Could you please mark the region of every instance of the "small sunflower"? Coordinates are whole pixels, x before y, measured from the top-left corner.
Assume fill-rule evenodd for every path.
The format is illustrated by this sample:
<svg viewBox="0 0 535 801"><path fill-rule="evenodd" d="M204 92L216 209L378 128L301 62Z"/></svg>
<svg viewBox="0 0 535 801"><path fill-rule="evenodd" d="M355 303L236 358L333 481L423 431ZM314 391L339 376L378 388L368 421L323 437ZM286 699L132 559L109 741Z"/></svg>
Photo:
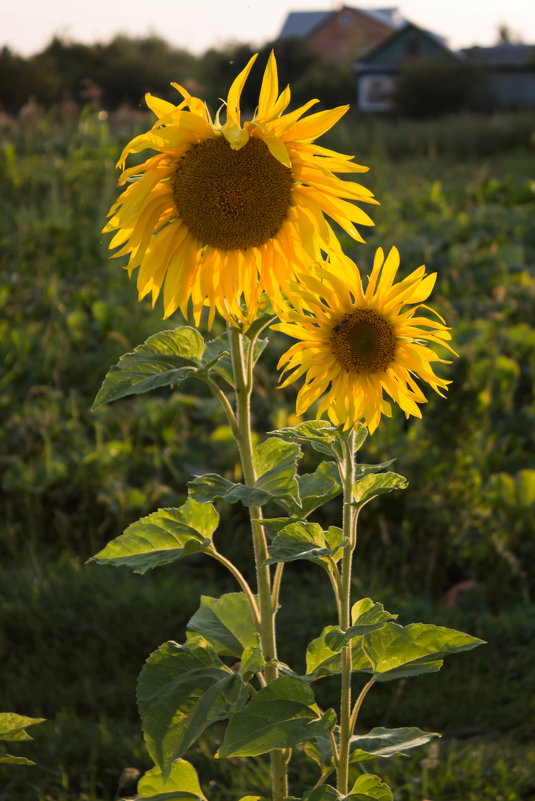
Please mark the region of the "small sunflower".
<svg viewBox="0 0 535 801"><path fill-rule="evenodd" d="M280 287L326 252L339 249L338 241L324 215L328 215L356 240L363 241L354 224L373 225L372 220L354 202L376 203L371 192L357 183L341 179L333 173L360 173L369 169L353 163L350 157L314 144L316 138L331 128L348 109L348 105L302 117L317 100L312 100L291 113L283 114L290 101L289 86L279 96L276 61L272 52L264 72L257 109L252 120L240 123L240 96L256 55L232 83L226 100L226 122L221 124L219 111L213 121L204 103L173 82L184 100L177 106L147 94L146 103L158 118L150 131L134 138L125 148L117 165L123 169L119 184L129 183L112 208L105 231L116 231L109 248L122 247L114 256L129 255L128 272L138 268L137 286L140 300L151 292L153 306L163 286L164 318L179 308L186 317L190 298L197 324L204 304L210 306L210 323L217 309L227 320L245 319L239 307L242 299L247 306L246 319L254 319L262 290L271 298L280 299ZM141 164L125 169L126 157L150 148L157 152Z"/></svg>
<svg viewBox="0 0 535 801"><path fill-rule="evenodd" d="M433 310L421 304L430 296L437 274L426 275L422 265L403 280L393 284L400 262L398 250L393 247L385 260L383 250L378 248L365 293L358 267L343 255L317 266L313 274L300 276L299 285L290 285L289 297L291 306L279 311L282 322L273 327L300 341L283 354L277 367L291 372L282 385L286 386L306 373L305 382L297 394L296 411L300 416L319 398L318 417L326 412L333 424L347 428L363 420L371 433L377 428L382 414L391 417L391 405L385 398L385 392L407 415L422 416L418 404L427 401L415 379L419 378L443 396L449 382L437 376L433 370L432 362L446 363L431 350L429 343L439 344L454 352L444 341L452 339L443 320L437 313L438 320L422 315L421 309Z"/></svg>

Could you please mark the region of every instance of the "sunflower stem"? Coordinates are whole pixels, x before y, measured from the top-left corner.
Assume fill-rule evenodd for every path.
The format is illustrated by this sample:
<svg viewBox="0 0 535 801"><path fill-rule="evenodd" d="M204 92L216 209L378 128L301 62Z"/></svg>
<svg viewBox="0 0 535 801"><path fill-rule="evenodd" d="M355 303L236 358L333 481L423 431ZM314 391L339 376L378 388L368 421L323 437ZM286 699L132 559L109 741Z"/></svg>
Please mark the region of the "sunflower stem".
<svg viewBox="0 0 535 801"><path fill-rule="evenodd" d="M245 485L253 486L256 482L250 413L250 399L253 383L253 358L251 352L254 346L254 342L248 342L248 350L244 353L244 338L237 329L229 326L229 336L234 382L236 393L236 439L239 450ZM264 676L267 684L276 679L278 675L275 627L275 617L276 609L273 604L270 569L264 563L268 557L266 537L262 522L262 507L249 507L257 581L258 603L260 615L260 636L262 651L265 662ZM271 768L273 801L282 801L288 794L286 762L282 751L271 751Z"/></svg>
<svg viewBox="0 0 535 801"><path fill-rule="evenodd" d="M350 621L351 574L353 553L355 545L355 509L352 505L353 495L353 487L355 478L354 451L355 435L352 427L344 437L344 458L342 463L343 495L343 535L347 542L342 555L340 612L339 623L341 630L346 631L349 627ZM342 668L341 679L340 723L340 739L337 772L337 789L343 795L348 794L349 754L349 746L351 734L351 685L352 661L351 644L342 648L341 655Z"/></svg>

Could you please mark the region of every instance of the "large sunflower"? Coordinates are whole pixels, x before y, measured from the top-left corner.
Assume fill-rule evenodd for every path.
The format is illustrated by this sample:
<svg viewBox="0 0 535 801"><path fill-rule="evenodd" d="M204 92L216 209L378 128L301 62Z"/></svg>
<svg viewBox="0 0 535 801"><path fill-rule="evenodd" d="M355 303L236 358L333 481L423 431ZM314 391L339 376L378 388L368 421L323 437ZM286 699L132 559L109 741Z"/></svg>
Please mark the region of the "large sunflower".
<svg viewBox="0 0 535 801"><path fill-rule="evenodd" d="M230 87L226 103L226 122L221 124L219 111L213 121L204 103L177 84L172 84L184 98L178 106L147 94L146 103L158 118L150 131L134 138L125 148L117 165L124 169L119 184L129 183L112 208L105 231L116 231L109 247L122 246L115 256L129 255L128 273L139 267L137 284L140 300L151 292L153 306L163 286L164 317L170 316L178 307L186 317L191 298L194 319L198 322L203 305L210 305L210 321L217 310L227 319L244 319L239 302L245 301L247 320L254 318L262 290L277 300L281 286L324 252L340 248L336 238L324 215L337 222L354 240L363 241L354 224L373 225L372 220L354 202L376 203L370 191L354 182L342 180L333 173L360 173L369 169L353 163L350 157L314 144L316 138L332 127L348 109L348 105L302 117L317 100L312 100L291 113L283 114L291 98L288 86L279 96L276 61L272 52L264 72L257 109L252 120L240 123L240 95L256 57L252 58ZM150 148L157 152L141 164L124 170L126 157Z"/></svg>
<svg viewBox="0 0 535 801"><path fill-rule="evenodd" d="M305 382L297 396L296 412L302 414L321 397L317 413L320 417L325 411L333 423L346 428L363 420L371 433L377 428L382 413L391 417L391 405L385 398L385 393L408 415L422 417L418 404L427 401L415 379L421 379L442 395L449 382L434 374L432 362L443 362L427 344L436 343L451 349L444 341L452 339L442 318L434 319L424 316L420 310L429 308L421 304L430 296L437 274L425 275L425 267L421 266L396 285L394 281L400 262L398 250L393 247L385 261L382 249L377 249L371 274L364 292L358 267L348 258L342 255L316 267L314 274L300 276L299 284L290 286L290 306L280 311L281 322L274 327L298 340L280 359L278 367L291 372L282 385L287 385L306 373Z"/></svg>

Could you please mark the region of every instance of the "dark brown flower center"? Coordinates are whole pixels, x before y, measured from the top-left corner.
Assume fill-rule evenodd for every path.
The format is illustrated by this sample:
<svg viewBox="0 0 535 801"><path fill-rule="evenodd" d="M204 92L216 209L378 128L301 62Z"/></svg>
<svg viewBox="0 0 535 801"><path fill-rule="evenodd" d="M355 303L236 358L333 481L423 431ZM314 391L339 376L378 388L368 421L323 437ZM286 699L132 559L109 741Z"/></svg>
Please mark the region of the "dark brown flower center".
<svg viewBox="0 0 535 801"><path fill-rule="evenodd" d="M179 161L172 181L173 195L178 213L191 234L202 243L223 250L243 249L262 245L277 234L287 217L290 206L293 181L292 171L273 157L265 143L261 139L251 138L240 150L233 150L223 135L192 145Z"/></svg>
<svg viewBox="0 0 535 801"><path fill-rule="evenodd" d="M348 315L334 327L331 336L331 346L333 351L346 371L361 374L369 374L384 371L391 365L395 357L396 349L396 336L391 322L378 312L372 309L358 308Z"/></svg>

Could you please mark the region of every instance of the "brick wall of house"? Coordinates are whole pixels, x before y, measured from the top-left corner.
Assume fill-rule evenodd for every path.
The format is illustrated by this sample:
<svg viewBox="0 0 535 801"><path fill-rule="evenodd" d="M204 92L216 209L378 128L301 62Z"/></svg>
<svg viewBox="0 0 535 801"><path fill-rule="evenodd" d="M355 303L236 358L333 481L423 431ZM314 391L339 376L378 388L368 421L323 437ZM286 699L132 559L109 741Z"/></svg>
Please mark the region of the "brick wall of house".
<svg viewBox="0 0 535 801"><path fill-rule="evenodd" d="M392 28L354 9L343 7L331 15L307 37L308 43L324 60L346 63L356 60L377 45L392 33Z"/></svg>

